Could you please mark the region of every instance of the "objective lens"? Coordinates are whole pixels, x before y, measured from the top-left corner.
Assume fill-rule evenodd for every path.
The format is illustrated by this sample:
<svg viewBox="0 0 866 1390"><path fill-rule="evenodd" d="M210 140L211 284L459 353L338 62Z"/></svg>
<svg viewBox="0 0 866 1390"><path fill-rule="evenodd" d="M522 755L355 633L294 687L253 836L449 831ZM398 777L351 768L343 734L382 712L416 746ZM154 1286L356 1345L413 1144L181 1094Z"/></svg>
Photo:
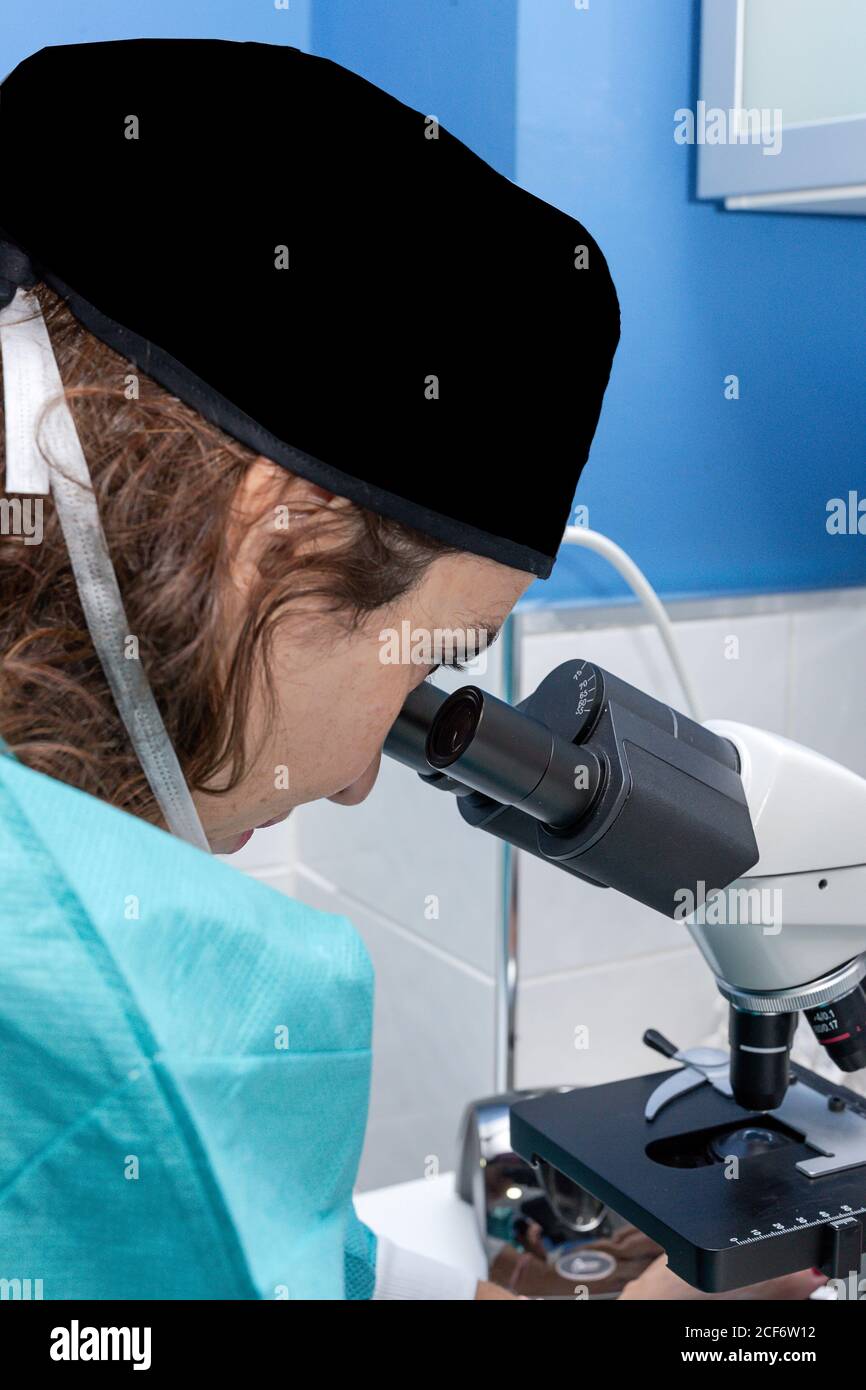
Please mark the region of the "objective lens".
<svg viewBox="0 0 866 1390"><path fill-rule="evenodd" d="M789 1082L789 1056L797 1021L797 1015L788 1013L768 1015L748 1013L732 1006L729 1014L731 1053L730 1077L734 1098L739 1105L748 1110L773 1110L783 1103Z"/></svg>
<svg viewBox="0 0 866 1390"><path fill-rule="evenodd" d="M866 994L861 983L841 999L804 1011L816 1037L837 1066L844 1072L856 1071L866 1066Z"/></svg>

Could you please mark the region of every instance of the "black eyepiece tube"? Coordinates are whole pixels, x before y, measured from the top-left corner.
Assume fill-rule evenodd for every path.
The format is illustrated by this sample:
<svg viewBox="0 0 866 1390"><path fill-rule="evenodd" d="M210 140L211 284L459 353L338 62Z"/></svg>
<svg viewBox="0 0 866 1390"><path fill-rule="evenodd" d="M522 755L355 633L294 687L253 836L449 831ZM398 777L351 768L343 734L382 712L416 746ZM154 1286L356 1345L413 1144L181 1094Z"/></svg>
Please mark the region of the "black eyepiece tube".
<svg viewBox="0 0 866 1390"><path fill-rule="evenodd" d="M447 692L425 680L413 690L407 698L383 745L384 753L423 775L430 775L430 766L426 758L425 749L428 732L438 710L449 698Z"/></svg>
<svg viewBox="0 0 866 1390"><path fill-rule="evenodd" d="M763 1014L745 1012L731 1005L729 1024L731 1052L730 1076L734 1098L744 1109L755 1111L774 1110L783 1103L790 1079L789 1057L798 1018L797 1013Z"/></svg>
<svg viewBox="0 0 866 1390"><path fill-rule="evenodd" d="M428 764L502 804L514 806L556 830L573 826L588 811L602 783L602 769L598 758L589 749L572 744L538 721L472 685L452 693L438 709L429 730L425 748Z"/></svg>

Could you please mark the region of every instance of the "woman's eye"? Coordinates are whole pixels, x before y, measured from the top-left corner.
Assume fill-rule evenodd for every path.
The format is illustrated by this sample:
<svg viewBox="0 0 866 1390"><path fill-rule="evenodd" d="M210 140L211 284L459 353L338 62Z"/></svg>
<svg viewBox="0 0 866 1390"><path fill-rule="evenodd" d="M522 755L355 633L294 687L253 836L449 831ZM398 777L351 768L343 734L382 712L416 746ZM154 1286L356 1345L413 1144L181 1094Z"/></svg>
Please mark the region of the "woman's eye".
<svg viewBox="0 0 866 1390"><path fill-rule="evenodd" d="M439 669L451 669L463 672L469 670L469 664L455 659L445 662L437 662L431 666L425 679L429 679Z"/></svg>

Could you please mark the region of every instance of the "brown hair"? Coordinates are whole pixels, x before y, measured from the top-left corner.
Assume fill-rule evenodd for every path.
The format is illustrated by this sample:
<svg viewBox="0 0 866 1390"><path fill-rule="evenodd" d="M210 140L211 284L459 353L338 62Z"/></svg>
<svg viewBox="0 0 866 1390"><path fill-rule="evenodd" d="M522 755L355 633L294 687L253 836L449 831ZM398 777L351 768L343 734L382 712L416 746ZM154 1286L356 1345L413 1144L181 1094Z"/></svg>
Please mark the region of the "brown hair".
<svg viewBox="0 0 866 1390"><path fill-rule="evenodd" d="M235 650L226 652L220 601L228 575L227 534L237 488L258 455L218 429L88 332L54 292L42 283L36 288L89 469L130 627L139 640L139 654L191 789L200 789L217 776L226 791L240 782L252 753L245 741L247 700L260 655L266 672L276 626L297 598L316 596L352 630L364 615L399 598L418 582L433 558L454 548L354 505L318 524L344 527L343 541L322 553L298 555L292 528L276 529L266 546ZM0 734L14 753L28 765L153 821L159 812L119 717L88 632L55 509L45 498L42 544L28 546L20 536L0 535Z"/></svg>

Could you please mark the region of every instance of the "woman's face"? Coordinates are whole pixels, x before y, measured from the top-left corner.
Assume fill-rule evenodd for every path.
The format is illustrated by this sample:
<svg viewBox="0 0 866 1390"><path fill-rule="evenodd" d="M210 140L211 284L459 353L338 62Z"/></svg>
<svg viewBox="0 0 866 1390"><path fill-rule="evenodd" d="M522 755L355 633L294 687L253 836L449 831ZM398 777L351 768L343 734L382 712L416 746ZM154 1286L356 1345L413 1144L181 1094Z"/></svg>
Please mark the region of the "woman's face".
<svg viewBox="0 0 866 1390"><path fill-rule="evenodd" d="M516 602L532 582L532 575L465 553L435 558L416 587L394 603L369 615L356 631L348 635L336 619L320 614L292 615L280 625L269 673L275 704L271 713L264 693L251 692L248 730L251 747L259 751L241 784L226 794L196 793L195 800L213 851L230 854L245 845L253 830L285 818L294 807L323 797L347 806L363 801L376 781L384 741L408 694L444 659L436 633L465 632L469 657L478 647L478 634L485 633L488 646ZM291 509L303 525L305 508L326 498L330 507L349 505L296 478ZM239 598L234 620L240 622L245 574L256 559L255 523L239 544L236 569ZM251 507L273 480L273 464L254 465L246 494ZM316 513L308 511L312 538Z"/></svg>

